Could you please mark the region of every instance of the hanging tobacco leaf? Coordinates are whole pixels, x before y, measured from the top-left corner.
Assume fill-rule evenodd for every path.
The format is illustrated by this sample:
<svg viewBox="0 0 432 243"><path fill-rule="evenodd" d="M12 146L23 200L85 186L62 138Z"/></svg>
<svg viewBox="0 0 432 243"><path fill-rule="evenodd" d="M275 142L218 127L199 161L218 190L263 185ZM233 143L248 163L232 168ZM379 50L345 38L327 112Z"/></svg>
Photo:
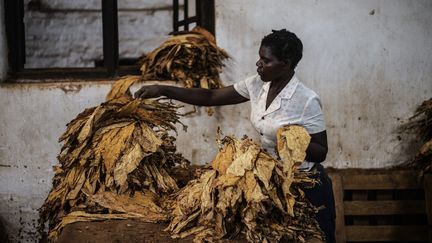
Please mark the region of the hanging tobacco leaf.
<svg viewBox="0 0 432 243"><path fill-rule="evenodd" d="M214 89L222 87L219 77L219 74L224 66L223 61L229 57L225 51L217 46L213 35L201 27L195 27L192 31L185 33L173 36L168 39L157 48L140 59L142 64L141 69L143 80L170 80L182 82L185 87L199 87L209 89Z"/></svg>

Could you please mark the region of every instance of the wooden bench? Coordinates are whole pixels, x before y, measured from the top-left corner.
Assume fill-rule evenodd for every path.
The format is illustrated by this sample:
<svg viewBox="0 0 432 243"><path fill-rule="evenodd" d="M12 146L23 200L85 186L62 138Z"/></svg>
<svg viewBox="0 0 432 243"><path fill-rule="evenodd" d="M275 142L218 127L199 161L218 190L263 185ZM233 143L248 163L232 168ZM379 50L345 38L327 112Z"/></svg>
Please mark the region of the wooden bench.
<svg viewBox="0 0 432 243"><path fill-rule="evenodd" d="M329 175L332 179L336 206L336 238L338 243L353 242L432 242L432 232L431 228L432 222L432 174L426 174L421 181L419 171L407 170L361 169L328 169Z"/></svg>

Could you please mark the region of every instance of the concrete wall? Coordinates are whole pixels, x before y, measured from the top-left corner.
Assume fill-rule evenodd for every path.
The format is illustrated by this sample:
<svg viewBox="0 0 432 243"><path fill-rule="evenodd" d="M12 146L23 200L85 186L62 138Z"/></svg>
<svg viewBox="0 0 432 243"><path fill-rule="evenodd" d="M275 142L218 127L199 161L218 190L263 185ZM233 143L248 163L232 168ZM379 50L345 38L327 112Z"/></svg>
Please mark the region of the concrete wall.
<svg viewBox="0 0 432 243"><path fill-rule="evenodd" d="M225 71L224 80L229 84L255 73L255 63L261 38L272 29L287 28L298 34L305 46L304 58L299 64L297 75L309 86L318 92L322 99L328 126L330 153L325 165L339 167L383 167L397 164L412 157L416 147L413 135L396 132L397 127L412 114L416 106L432 95L432 62L429 57L432 53L431 39L432 3L426 0L323 1L301 0L296 1L276 0L267 1L225 0L216 2L216 18L218 44L227 50L234 58ZM0 84L0 184L0 220L4 222L13 241L34 242L37 211L51 187L52 170L51 166L57 163L56 157L61 147L57 140L68 122L84 109L98 104L103 101L111 82L81 82ZM218 125L227 134L257 136L248 121L249 109L247 104L217 108L210 118L202 107L196 113L181 120L189 126L188 132L179 131L178 150L195 163L204 163L210 161L216 153L215 134ZM53 17L52 21L39 20L41 25L32 25L35 37L47 34L42 26L47 26L59 19L72 26L73 31L57 28L54 32L62 34L62 40L73 44L75 36L80 38L79 47L56 46L57 39L47 36L33 43L34 63L56 64L50 57L67 57L61 64L89 63L98 56L91 54L102 47L93 47L91 34L99 31L91 11L87 17L76 12L68 13L53 12L49 13L35 13L36 19L44 14ZM139 42L143 50L159 43L155 38L170 31L171 14L155 11L167 16L165 28L155 16L156 23L145 23L136 21L155 36L154 42ZM89 1L41 1L55 9L94 8L99 0ZM0 48L0 63L8 63ZM85 25L88 29L80 26L81 35L73 25ZM51 41L47 52L42 42ZM74 49L81 52L77 57L71 54ZM131 34L129 45L138 37ZM151 1L157 5L171 1ZM192 110L192 106L185 106L184 111ZM66 54L59 53L61 49L66 49ZM168 30L160 32L159 28ZM5 44L3 39L0 46Z"/></svg>
<svg viewBox="0 0 432 243"><path fill-rule="evenodd" d="M57 141L66 128L66 123L86 108L92 107L100 104L110 88L112 82L87 82L63 83L55 83L1 84L0 89L0 142L0 220L4 222L7 230L13 241L34 242L38 217L37 210L42 204L52 186L51 179L53 175L52 166L58 163L56 157L60 150L61 146ZM178 150L187 158L196 163L206 163L216 156L217 148L215 137L217 126L222 126L224 134L234 134L239 137L254 132L250 130L246 132L243 124L252 129L247 121L247 104L242 108L235 106L215 108L213 116L208 116L204 108L197 108L197 112L183 118L182 122L189 127L187 132L183 132L181 124L177 126L179 135L177 140ZM185 113L193 110L193 106L186 106L179 111ZM140 85L132 87L132 92L137 89Z"/></svg>
<svg viewBox="0 0 432 243"><path fill-rule="evenodd" d="M226 49L236 60L235 71L228 76L234 81L255 73L257 56L260 40L273 29L285 28L294 32L300 37L304 45L304 58L300 61L297 71L298 77L321 96L327 123L330 149L326 165L338 167L381 167L390 166L411 158L416 149L415 136L397 133L395 129L409 117L420 103L432 96L432 46L430 41L432 37L432 2L427 0L406 1L402 0L329 1L279 0L260 1L240 0L217 1L217 27L216 31L219 45Z"/></svg>

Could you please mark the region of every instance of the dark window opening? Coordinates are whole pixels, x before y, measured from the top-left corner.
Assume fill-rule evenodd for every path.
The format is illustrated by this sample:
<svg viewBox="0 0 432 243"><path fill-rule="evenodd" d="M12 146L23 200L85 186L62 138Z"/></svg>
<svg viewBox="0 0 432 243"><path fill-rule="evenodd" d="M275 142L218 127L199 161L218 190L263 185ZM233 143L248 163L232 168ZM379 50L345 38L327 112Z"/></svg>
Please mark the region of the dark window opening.
<svg viewBox="0 0 432 243"><path fill-rule="evenodd" d="M100 6L79 10L68 7L53 9L46 5L44 0L5 0L5 22L8 47L9 69L9 77L13 79L88 78L109 78L132 74L139 74L138 55L143 54L142 50L136 50L132 45L145 46L147 42L136 41L141 36L135 35L125 37L125 30L131 32L130 28L145 30L146 26L146 21L138 22L135 17L129 18L124 16L142 16L142 12L146 12L153 16L157 10L164 13L155 17L162 19L172 18L172 28L154 25L147 28L161 28L155 32L160 34L160 38L145 37L158 46L169 32L174 33L188 30L197 25L205 28L214 34L215 30L214 21L215 11L214 0L204 0L184 1L173 0L171 5L161 6L157 9L148 9L137 6L125 6L124 2L120 2L120 9L117 0L101 0ZM93 24L88 27L86 32L81 33L67 25L61 29L62 34L73 35L77 38L91 38L99 53L89 57L78 57L85 60L85 64L80 66L73 63L51 61L60 67L52 66L40 68L36 58L29 58L29 52L48 52L47 56L51 55L48 44L38 46L33 44L44 41L44 33L32 32L30 19L34 16L28 16L26 11L33 11L41 16L58 14L60 16L72 15L74 21L80 21L81 25L86 24L86 20L79 20L78 14L83 11L91 14L94 21L99 27ZM66 46L70 55L79 55L77 48L85 53L87 47L84 40L81 44L78 40L73 47ZM51 31L48 24L42 23L47 27L45 31ZM61 43L62 37L56 37ZM72 20L65 18L65 23Z"/></svg>

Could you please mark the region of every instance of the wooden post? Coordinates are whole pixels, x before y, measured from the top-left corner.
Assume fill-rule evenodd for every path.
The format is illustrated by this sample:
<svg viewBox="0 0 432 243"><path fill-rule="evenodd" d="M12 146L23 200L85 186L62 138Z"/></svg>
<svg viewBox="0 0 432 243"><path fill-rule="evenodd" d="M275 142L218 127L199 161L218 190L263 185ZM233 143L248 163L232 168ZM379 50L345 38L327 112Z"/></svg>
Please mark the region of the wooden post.
<svg viewBox="0 0 432 243"><path fill-rule="evenodd" d="M428 223L429 238L429 242L432 242L432 174L425 174L423 183L424 183L425 198L426 208Z"/></svg>
<svg viewBox="0 0 432 243"><path fill-rule="evenodd" d="M343 199L344 193L341 175L336 173L329 173L330 178L331 176L334 196L335 201L336 215L336 242L339 243L346 243L346 233L345 229L344 212L344 204Z"/></svg>

